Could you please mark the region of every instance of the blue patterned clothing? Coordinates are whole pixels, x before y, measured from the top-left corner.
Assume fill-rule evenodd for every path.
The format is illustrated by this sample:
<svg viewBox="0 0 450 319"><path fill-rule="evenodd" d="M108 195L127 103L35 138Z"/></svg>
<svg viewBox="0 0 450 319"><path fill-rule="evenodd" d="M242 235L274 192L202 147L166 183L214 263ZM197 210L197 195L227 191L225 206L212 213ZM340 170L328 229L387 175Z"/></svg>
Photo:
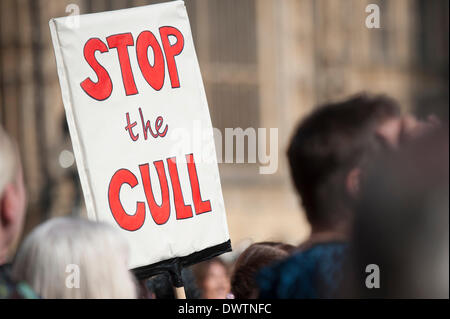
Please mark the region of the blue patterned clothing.
<svg viewBox="0 0 450 319"><path fill-rule="evenodd" d="M265 268L258 273L257 280L260 291L260 298L265 299L269 298L274 299L285 299L292 298L296 299L317 298L332 298L336 296L340 287L342 281L345 256L347 249L347 244L342 242L329 242L317 244L306 250L296 253L284 260L274 265Z"/></svg>
<svg viewBox="0 0 450 319"><path fill-rule="evenodd" d="M32 289L29 285L23 282L15 282L11 279L10 272L10 265L0 265L0 299L39 299L39 297Z"/></svg>

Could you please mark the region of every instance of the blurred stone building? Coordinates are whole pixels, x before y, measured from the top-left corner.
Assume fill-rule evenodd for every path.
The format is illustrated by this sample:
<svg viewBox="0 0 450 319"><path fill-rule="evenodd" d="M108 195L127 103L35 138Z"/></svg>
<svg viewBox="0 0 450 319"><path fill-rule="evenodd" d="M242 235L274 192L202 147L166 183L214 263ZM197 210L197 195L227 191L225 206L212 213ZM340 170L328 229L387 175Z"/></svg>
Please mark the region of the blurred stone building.
<svg viewBox="0 0 450 319"><path fill-rule="evenodd" d="M271 175L259 175L258 164L219 164L232 241L236 244L247 237L253 240L285 240L296 244L308 235L309 229L290 183L285 160L285 149L294 125L318 103L341 98L360 91L389 94L399 100L403 107L423 115L433 111L448 117L448 60L449 2L445 0L282 0L185 0L206 89L213 125L218 128L278 128L278 171ZM50 216L83 213L84 206L75 164L71 165L71 146L65 119L48 24L48 19L75 13L78 7L81 14L156 3L162 1L130 0L1 0L0 8L0 122L19 143L29 195L27 229ZM367 29L365 7L370 3L378 4L381 16L381 29Z"/></svg>

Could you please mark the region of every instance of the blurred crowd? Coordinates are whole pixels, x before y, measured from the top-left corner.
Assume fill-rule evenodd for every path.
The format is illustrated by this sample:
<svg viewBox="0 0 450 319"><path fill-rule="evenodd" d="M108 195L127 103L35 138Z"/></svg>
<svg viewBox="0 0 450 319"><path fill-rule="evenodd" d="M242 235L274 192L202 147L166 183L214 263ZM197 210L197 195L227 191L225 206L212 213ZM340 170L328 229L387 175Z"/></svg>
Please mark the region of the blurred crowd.
<svg viewBox="0 0 450 319"><path fill-rule="evenodd" d="M182 274L187 298L224 299L284 298L448 298L449 274L449 198L448 119L431 116L421 119L402 113L397 102L386 96L359 94L348 99L319 106L300 122L293 134L286 154L293 184L312 230L309 239L295 246L279 242L256 242L247 247L231 263L219 257L183 269ZM109 225L71 217L52 218L35 228L21 243L16 253L11 251L20 236L25 217L26 197L19 156L15 144L0 127L0 298L175 298L170 275L162 274L143 280L137 280L127 268L128 248L125 240ZM77 265L76 271L71 271L70 265Z"/></svg>

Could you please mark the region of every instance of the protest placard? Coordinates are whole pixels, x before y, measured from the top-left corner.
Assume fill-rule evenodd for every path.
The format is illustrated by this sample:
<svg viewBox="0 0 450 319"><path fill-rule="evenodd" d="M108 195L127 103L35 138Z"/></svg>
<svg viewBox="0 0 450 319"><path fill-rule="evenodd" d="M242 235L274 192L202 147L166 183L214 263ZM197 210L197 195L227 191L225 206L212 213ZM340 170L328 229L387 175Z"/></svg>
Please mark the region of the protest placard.
<svg viewBox="0 0 450 319"><path fill-rule="evenodd" d="M186 9L183 0L101 13L80 15L77 24L67 22L69 17L50 19L50 27L56 58L61 90L74 151L89 218L112 224L126 236L131 248L130 268L135 270L138 276L144 278L157 271L172 270L210 258L231 249L217 163L215 159L215 152L211 121ZM214 154L214 160L203 160L203 156L197 149L184 145L182 149L177 149L173 133L180 130L191 135L194 123L199 123L211 133L201 139L202 149Z"/></svg>

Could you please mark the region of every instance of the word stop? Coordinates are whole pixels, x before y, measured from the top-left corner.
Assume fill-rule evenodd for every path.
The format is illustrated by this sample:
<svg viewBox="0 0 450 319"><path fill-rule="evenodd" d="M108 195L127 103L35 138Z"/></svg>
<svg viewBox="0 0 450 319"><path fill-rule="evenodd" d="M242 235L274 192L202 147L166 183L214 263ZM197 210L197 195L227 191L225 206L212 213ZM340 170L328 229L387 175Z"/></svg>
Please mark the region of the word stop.
<svg viewBox="0 0 450 319"><path fill-rule="evenodd" d="M136 40L136 46L132 33L125 33L112 35L106 38L107 46L103 41L98 38L91 38L85 43L83 52L85 60L95 72L98 80L95 83L92 79L87 78L80 83L81 88L92 98L101 101L107 99L111 94L114 87L108 72L97 60L95 54L97 51L103 54L109 52L109 49L116 49L121 72L123 85L127 96L138 94L130 61L128 47L135 46L135 50L139 68L144 78L151 87L158 91L163 87L165 76L165 59L167 66L172 88L178 88L180 85L175 57L182 52L184 45L184 38L181 32L174 27L168 26L159 28L160 37L162 44L162 49L154 34L150 31L145 30L140 33ZM148 57L148 51L150 47L153 52L153 61L151 64ZM175 43L172 44L169 39L171 37L175 39Z"/></svg>
<svg viewBox="0 0 450 319"><path fill-rule="evenodd" d="M146 209L144 202L137 202L136 206L136 210L133 215L127 213L124 209L120 201L120 191L123 184L128 184L132 189L139 184L138 180L134 174L127 169L120 169L111 177L108 193L108 197L110 209L114 218L120 227L129 231L135 231L142 227L145 221ZM153 163L158 175L160 189L162 199L161 204L156 203L153 192L148 163L139 166L142 184L150 213L155 223L159 225L165 224L168 220L170 215L171 207L168 184L163 159ZM186 205L181 188L175 156L166 160L171 181L175 210L177 219L184 219L193 217L193 213L191 205ZM192 154L187 154L186 159L194 207L196 215L212 211L210 200L202 200L195 161Z"/></svg>

